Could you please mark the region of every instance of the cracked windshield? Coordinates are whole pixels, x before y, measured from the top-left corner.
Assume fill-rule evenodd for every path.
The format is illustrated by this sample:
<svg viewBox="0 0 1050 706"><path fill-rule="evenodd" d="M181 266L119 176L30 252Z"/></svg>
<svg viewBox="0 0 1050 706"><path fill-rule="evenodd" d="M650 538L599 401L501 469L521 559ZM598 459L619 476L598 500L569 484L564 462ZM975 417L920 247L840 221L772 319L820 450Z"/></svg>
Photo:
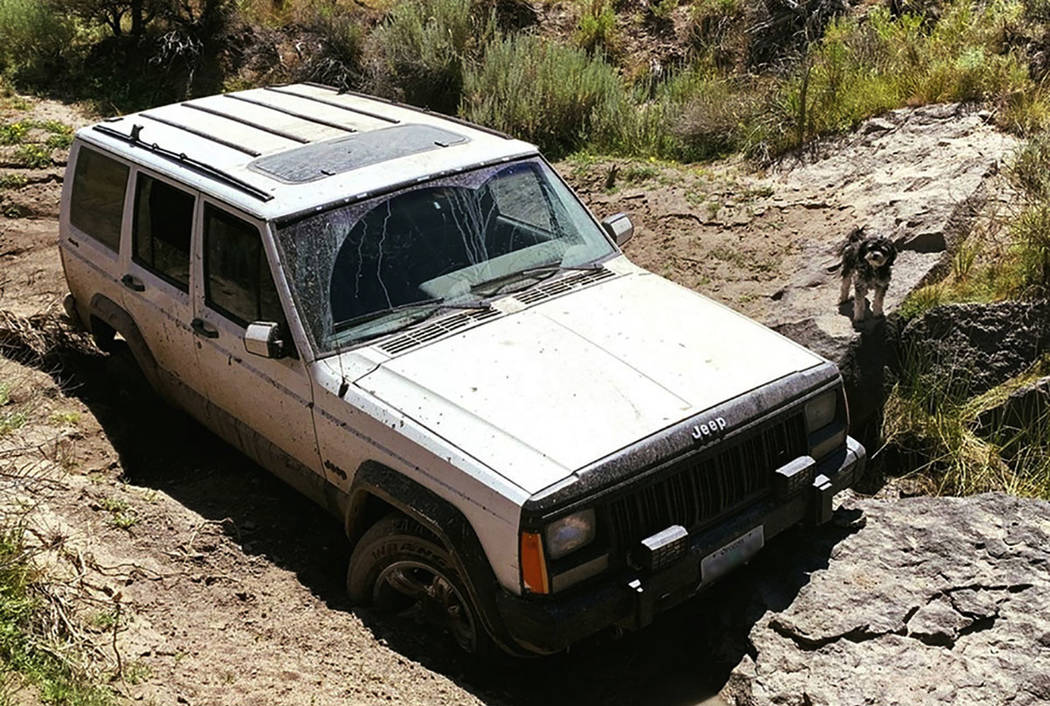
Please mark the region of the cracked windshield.
<svg viewBox="0 0 1050 706"><path fill-rule="evenodd" d="M395 332L451 308L488 308L487 298L514 288L528 286L563 269L585 268L615 252L597 223L542 160L532 159L464 173L312 216L280 229L279 237L289 278L307 329L319 354Z"/></svg>

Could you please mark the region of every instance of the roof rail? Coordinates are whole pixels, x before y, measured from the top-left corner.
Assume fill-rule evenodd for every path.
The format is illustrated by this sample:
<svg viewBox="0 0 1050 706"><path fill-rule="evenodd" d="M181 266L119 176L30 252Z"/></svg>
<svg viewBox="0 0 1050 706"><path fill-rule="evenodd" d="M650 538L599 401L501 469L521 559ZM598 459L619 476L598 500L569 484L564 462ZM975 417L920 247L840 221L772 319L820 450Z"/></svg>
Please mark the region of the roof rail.
<svg viewBox="0 0 1050 706"><path fill-rule="evenodd" d="M457 117L434 111L427 108L415 106L381 97L368 95L363 93L347 90L316 82L303 82L303 85L330 90L341 95L348 95L381 102L398 107L428 114L436 114L442 119L495 136L510 140L514 138L504 132Z"/></svg>
<svg viewBox="0 0 1050 706"><path fill-rule="evenodd" d="M193 171L221 182L261 201L267 202L273 199L273 195L264 190L227 173L213 166L187 156L183 153L178 153L161 147L156 143L148 143L137 138L142 126L133 126L131 135L126 134L105 125L93 125L92 129L102 134L130 145L144 149L163 158L177 163Z"/></svg>
<svg viewBox="0 0 1050 706"><path fill-rule="evenodd" d="M286 139L302 144L309 144L310 140L297 135L258 123L208 107L195 104L191 102L184 102L180 104L184 107L196 110L213 115Z"/></svg>
<svg viewBox="0 0 1050 706"><path fill-rule="evenodd" d="M358 132L355 128L302 113L237 94L229 94L221 94L227 98L241 101L262 107L291 116L307 121L322 125L345 132L352 133Z"/></svg>
<svg viewBox="0 0 1050 706"><path fill-rule="evenodd" d="M400 120L343 104L335 101L330 101L319 97L301 94L293 91L283 90L288 86L282 86L278 87L264 87L264 90L275 92L296 97L334 107L358 114L387 122L393 124L397 124L401 122ZM318 84L314 84L308 83L304 85L319 86L325 88L331 88Z"/></svg>
<svg viewBox="0 0 1050 706"><path fill-rule="evenodd" d="M144 112L139 116L165 125L182 130L186 132L237 151L239 151L252 157L257 157L261 155L259 151L242 146L196 129L186 126L175 121L148 113Z"/></svg>

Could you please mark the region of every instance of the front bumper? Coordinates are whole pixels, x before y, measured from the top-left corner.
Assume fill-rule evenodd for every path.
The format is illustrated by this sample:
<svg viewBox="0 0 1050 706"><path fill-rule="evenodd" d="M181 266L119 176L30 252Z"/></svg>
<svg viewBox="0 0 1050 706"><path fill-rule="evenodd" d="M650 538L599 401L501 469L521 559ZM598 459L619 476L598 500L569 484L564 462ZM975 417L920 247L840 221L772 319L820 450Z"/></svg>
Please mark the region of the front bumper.
<svg viewBox="0 0 1050 706"><path fill-rule="evenodd" d="M813 483L807 488L786 497L764 499L721 523L689 538L689 546L684 557L658 572L627 571L568 590L564 595L544 596L517 596L503 590L497 597L497 605L509 633L525 648L537 652L555 652L610 625L636 630L645 626L658 614L691 597L718 579L703 581L701 561L729 544L761 534L765 543L789 527L804 521L819 525L830 519L833 495L853 484L863 471L866 459L864 447L848 436L845 446L819 463L814 470Z"/></svg>

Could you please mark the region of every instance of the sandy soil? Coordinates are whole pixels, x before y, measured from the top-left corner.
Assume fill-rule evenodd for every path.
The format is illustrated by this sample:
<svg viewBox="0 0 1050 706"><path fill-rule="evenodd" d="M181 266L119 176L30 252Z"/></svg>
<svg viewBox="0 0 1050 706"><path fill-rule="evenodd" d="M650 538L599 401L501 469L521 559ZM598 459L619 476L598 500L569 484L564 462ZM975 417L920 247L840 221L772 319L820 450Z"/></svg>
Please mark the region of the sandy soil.
<svg viewBox="0 0 1050 706"><path fill-rule="evenodd" d="M616 160L595 163L579 162L563 165L563 171L599 218L621 211L629 213L636 227L636 236L624 250L635 263L761 320L806 245L818 233L821 240L843 228L843 219L823 210L816 214L802 203L789 206L775 198L772 190L763 179L748 172L745 162L727 161L693 168ZM830 246L826 255L829 264L835 261Z"/></svg>

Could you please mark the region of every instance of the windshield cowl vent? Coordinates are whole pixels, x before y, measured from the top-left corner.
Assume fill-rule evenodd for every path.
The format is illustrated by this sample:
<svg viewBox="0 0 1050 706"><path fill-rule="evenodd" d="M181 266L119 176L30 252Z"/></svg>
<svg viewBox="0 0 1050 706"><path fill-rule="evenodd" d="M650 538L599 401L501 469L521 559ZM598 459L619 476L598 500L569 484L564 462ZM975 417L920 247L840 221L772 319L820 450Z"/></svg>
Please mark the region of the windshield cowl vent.
<svg viewBox="0 0 1050 706"><path fill-rule="evenodd" d="M592 271L583 272L538 285L522 292L514 294L514 298L523 303L529 305L551 298L614 276L613 272L603 267Z"/></svg>
<svg viewBox="0 0 1050 706"><path fill-rule="evenodd" d="M379 349L390 355L395 355L409 351L439 338L449 333L466 327L472 324L484 321L502 315L499 310L492 308L465 311L438 320L425 326L398 336L378 345Z"/></svg>

